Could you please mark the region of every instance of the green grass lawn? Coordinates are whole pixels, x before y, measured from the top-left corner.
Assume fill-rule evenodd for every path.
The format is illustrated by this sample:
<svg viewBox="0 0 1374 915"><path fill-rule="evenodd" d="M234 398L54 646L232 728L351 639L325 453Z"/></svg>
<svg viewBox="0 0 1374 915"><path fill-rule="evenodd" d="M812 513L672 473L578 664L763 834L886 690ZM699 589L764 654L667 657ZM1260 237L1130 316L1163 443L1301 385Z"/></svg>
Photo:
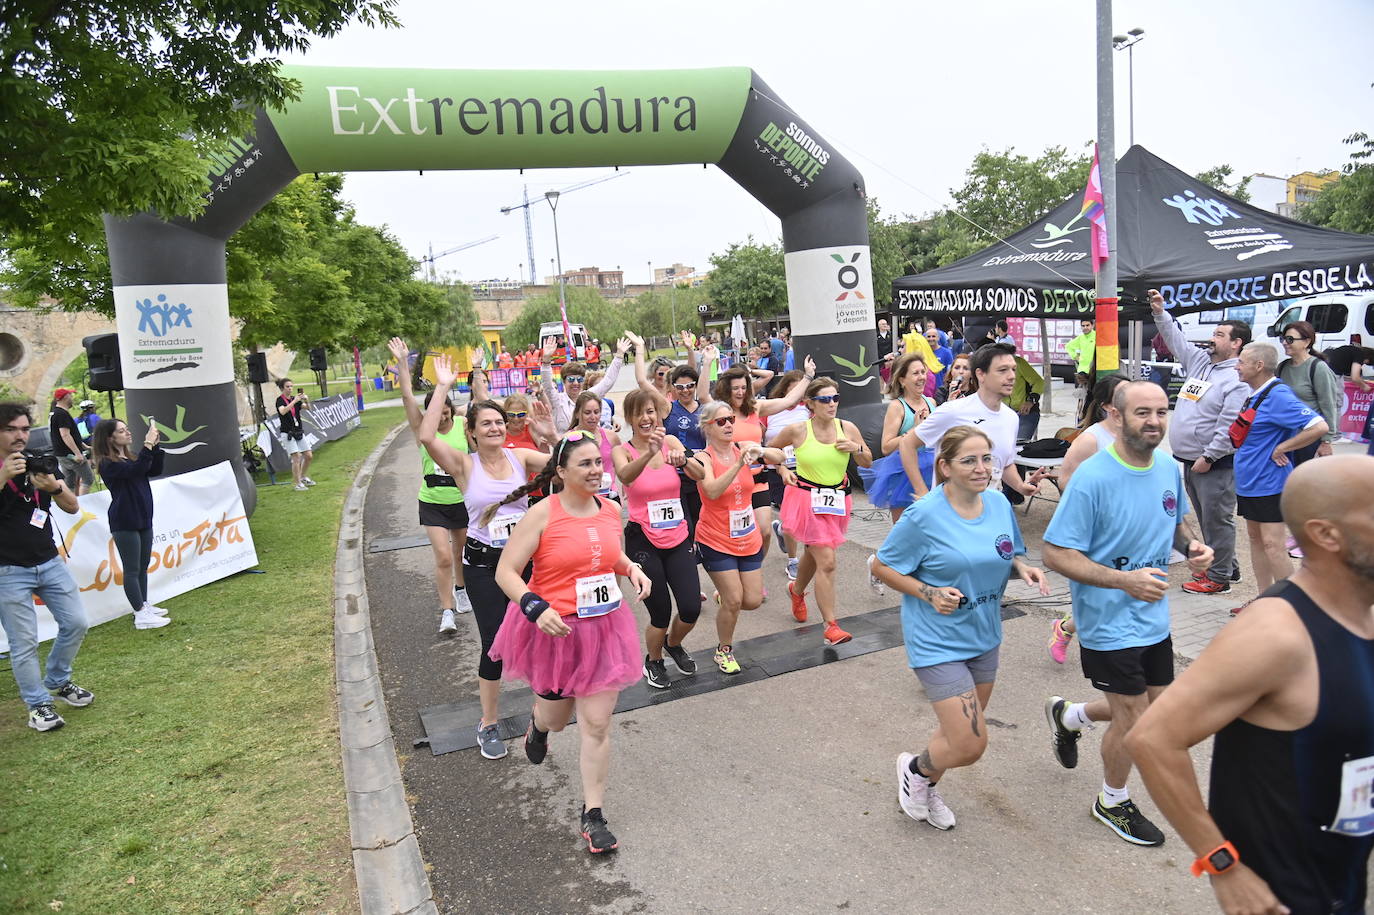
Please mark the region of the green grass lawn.
<svg viewBox="0 0 1374 915"><path fill-rule="evenodd" d="M400 407L367 411L362 428L320 450L310 471L319 486L299 494L288 485L262 486L251 526L263 574L239 574L165 602L174 622L161 630L135 631L128 616L91 629L76 662L74 680L97 694L95 704L84 709L59 708L68 726L48 734L29 730L7 662L0 664L0 912L133 913L355 911L356 905L337 729L333 668L332 570L342 501L359 466L389 429L404 419Z"/></svg>

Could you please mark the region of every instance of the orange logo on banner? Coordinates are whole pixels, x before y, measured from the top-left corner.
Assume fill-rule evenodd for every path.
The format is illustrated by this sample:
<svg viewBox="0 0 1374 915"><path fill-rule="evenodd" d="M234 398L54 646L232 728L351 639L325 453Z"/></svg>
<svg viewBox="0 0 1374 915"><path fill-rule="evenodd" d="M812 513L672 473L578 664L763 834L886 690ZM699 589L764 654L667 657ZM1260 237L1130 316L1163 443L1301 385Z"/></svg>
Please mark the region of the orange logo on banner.
<svg viewBox="0 0 1374 915"><path fill-rule="evenodd" d="M207 518L192 528L181 533L181 539L152 552L148 570L150 574L159 570L176 568L182 564L188 552L193 556L215 551L222 543L235 544L245 542L240 523L246 520L246 514L231 518L225 513L218 522ZM108 557L100 562L90 584L80 587L80 591L104 591L112 585L122 587L123 574L112 539L107 542Z"/></svg>

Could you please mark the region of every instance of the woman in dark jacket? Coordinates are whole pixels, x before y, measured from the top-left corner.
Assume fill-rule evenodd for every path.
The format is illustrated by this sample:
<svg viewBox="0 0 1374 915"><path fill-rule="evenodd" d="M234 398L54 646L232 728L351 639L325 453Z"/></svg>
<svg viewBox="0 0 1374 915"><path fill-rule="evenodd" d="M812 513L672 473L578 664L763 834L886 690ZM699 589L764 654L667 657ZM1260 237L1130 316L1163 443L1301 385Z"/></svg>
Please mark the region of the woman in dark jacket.
<svg viewBox="0 0 1374 915"><path fill-rule="evenodd" d="M163 473L164 454L159 445L160 433L155 425L150 425L142 448L136 457L131 454L132 433L122 420L106 419L98 423L92 439L92 454L111 497L108 513L109 528L123 568L123 588L133 610L135 629L161 628L170 622L165 609L152 605L148 599L147 573L152 549L153 501L149 478Z"/></svg>

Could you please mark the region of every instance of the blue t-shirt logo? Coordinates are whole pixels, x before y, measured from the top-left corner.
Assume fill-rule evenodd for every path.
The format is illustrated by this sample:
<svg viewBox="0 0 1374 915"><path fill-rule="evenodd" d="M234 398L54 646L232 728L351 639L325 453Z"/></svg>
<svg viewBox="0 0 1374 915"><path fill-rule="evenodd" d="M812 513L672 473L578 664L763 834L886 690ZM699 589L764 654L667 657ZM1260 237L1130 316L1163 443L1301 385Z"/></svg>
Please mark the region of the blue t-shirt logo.
<svg viewBox="0 0 1374 915"><path fill-rule="evenodd" d="M1007 534L1002 534L995 540L995 547L998 555L1001 559L1009 561L1013 558L1015 548L1012 540Z"/></svg>
<svg viewBox="0 0 1374 915"><path fill-rule="evenodd" d="M1171 490L1165 490L1163 497L1163 508L1170 517L1175 517L1177 510L1177 498L1175 492Z"/></svg>

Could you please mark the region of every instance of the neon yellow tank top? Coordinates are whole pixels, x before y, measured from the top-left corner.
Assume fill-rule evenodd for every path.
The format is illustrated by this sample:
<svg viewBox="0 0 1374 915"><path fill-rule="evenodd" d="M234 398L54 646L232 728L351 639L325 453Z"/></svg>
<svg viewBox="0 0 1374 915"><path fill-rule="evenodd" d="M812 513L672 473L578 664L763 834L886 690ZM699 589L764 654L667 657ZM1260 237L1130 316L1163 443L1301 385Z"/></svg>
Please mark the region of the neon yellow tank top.
<svg viewBox="0 0 1374 915"><path fill-rule="evenodd" d="M419 448L422 460L421 473L422 477L418 500L429 504L444 505L462 503L464 499L462 492L454 486L432 486L425 481L425 477L434 476L451 479L448 473L440 468L422 445ZM454 417L453 426L447 433L438 433L437 438L447 443L456 450L464 452L469 451L465 433L465 421L463 417Z"/></svg>
<svg viewBox="0 0 1374 915"><path fill-rule="evenodd" d="M806 480L819 485L829 487L841 485L846 475L849 461L849 455L836 449L833 444L820 443L815 439L812 425L813 420L806 420L807 436L803 443L795 448L796 466L797 473ZM836 417L835 422L837 441L845 438L841 420Z"/></svg>

